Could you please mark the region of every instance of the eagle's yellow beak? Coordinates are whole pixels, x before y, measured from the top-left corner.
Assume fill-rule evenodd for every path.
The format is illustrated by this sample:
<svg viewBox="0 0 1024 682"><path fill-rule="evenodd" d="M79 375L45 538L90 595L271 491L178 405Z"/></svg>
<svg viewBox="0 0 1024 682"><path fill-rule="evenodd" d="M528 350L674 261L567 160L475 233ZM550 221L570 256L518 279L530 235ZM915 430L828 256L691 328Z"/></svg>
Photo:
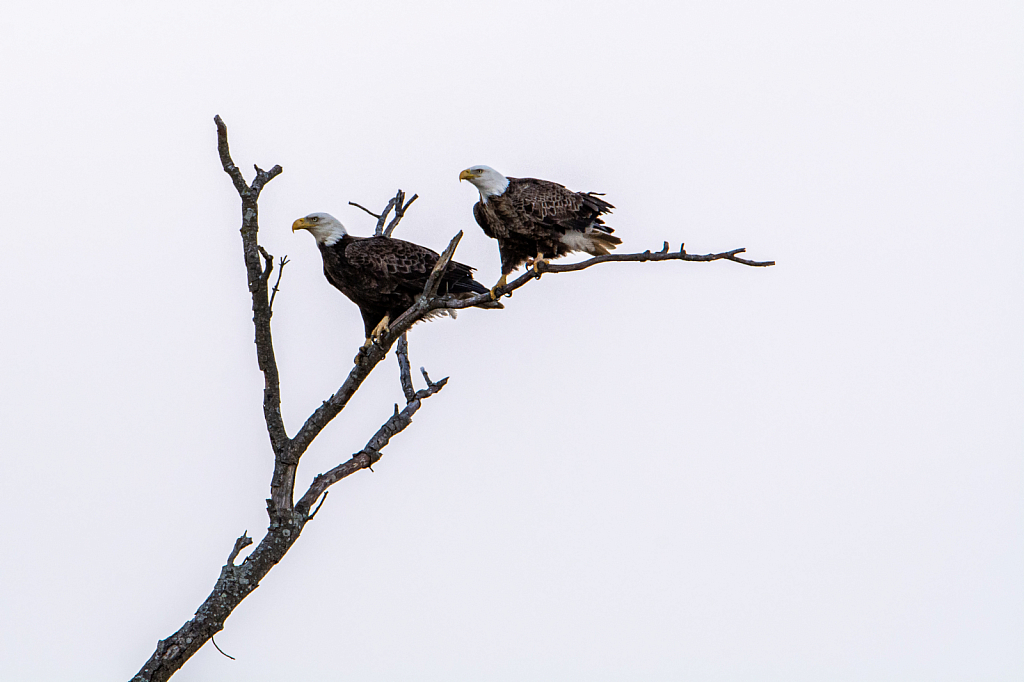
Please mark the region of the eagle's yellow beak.
<svg viewBox="0 0 1024 682"><path fill-rule="evenodd" d="M299 218L293 222L292 227L292 231L294 232L300 229L307 229L310 227L305 218Z"/></svg>
<svg viewBox="0 0 1024 682"><path fill-rule="evenodd" d="M461 172L459 177L460 181L465 180L470 180L475 177L474 173L469 169L466 169Z"/></svg>

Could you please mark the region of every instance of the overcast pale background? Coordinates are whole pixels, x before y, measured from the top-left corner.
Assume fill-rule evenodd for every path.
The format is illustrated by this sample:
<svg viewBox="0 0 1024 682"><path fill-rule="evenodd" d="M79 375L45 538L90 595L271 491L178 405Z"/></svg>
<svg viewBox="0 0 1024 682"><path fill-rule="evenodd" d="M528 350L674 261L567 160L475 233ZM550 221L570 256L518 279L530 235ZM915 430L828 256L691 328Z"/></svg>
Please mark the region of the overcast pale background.
<svg viewBox="0 0 1024 682"><path fill-rule="evenodd" d="M0 28L0 288L4 539L0 556L0 680L126 680L202 603L238 534L262 537L271 465L239 238L239 201L216 156L213 114L225 117L238 166L285 167L261 198L261 240L272 254L290 256L273 321L289 432L342 382L362 332L357 309L326 283L312 238L288 231L294 217L327 210L363 236L374 222L347 201L379 209L398 188L421 195L396 235L440 250L458 229L467 231L458 253L489 286L498 276L497 248L472 222L476 190L456 177L474 163L606 193L627 252L685 242L692 253L743 247L778 267L675 263L606 265L573 275L552 275L516 293L503 312L475 311L417 327L411 335L412 362L452 382L422 409L375 469L338 484L300 542L229 619L217 642L236 662L205 646L176 677L182 680L1020 680L1024 675L1024 253L1024 121L1020 2L435 3L6 3ZM390 357L303 459L299 487L361 447L402 396Z"/></svg>

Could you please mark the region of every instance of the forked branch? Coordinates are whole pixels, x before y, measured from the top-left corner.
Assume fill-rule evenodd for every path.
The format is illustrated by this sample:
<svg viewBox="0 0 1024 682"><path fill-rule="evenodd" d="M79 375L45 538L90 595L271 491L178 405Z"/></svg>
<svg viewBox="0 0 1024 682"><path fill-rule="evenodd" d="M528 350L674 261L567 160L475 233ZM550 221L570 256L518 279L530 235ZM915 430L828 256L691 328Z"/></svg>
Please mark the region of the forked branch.
<svg viewBox="0 0 1024 682"><path fill-rule="evenodd" d="M375 229L375 236L383 236L390 237L410 206L419 196L415 194L405 203L405 192L399 189L395 197L390 200L381 214L375 213L363 206L355 202L349 201L348 204L354 206L364 211L378 220ZM396 212L391 222L384 226L388 215L392 209Z"/></svg>
<svg viewBox="0 0 1024 682"><path fill-rule="evenodd" d="M306 523L316 515L320 507L309 511L318 498L322 506L330 486L361 469L369 468L381 459L383 451L392 438L409 426L422 401L441 390L448 381L431 382L424 371L427 388L412 392L404 409L399 411L396 404L394 414L384 423L362 449L347 461L316 477L306 492L293 509L284 510L268 504L271 520L267 533L253 552L237 565L236 561L242 550L253 543L246 532L236 540L211 593L196 612L195 616L167 639L158 642L156 650L131 682L155 682L169 679L187 660L218 632L223 629L225 620L283 557L298 538ZM399 361L403 390L412 383L407 354L407 343L403 343L404 359Z"/></svg>
<svg viewBox="0 0 1024 682"><path fill-rule="evenodd" d="M382 458L382 451L392 438L410 425L413 417L422 405L422 401L442 390L448 381L448 377L432 383L424 370L423 372L428 387L414 392L408 357L408 349L405 334L399 340L398 362L400 367L401 383L407 399L406 407L400 411L396 404L393 414L358 453L353 454L349 460L316 477L303 496L296 504L296 511L305 514L322 494L326 494L328 488L344 478L364 468L370 468Z"/></svg>
<svg viewBox="0 0 1024 682"><path fill-rule="evenodd" d="M396 197L395 210L395 216L384 231L382 235L390 238L398 224L404 216L406 211L413 202L419 197L416 193L407 202L403 204L405 193L400 189Z"/></svg>

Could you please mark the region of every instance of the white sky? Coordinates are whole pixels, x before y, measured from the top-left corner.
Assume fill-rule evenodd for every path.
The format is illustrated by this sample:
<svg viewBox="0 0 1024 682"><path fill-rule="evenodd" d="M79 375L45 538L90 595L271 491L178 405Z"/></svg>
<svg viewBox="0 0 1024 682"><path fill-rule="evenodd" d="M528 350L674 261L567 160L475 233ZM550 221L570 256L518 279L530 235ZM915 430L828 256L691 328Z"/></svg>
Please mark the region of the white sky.
<svg viewBox="0 0 1024 682"><path fill-rule="evenodd" d="M362 333L357 309L324 281L313 239L287 229L297 216L327 210L364 236L374 223L347 201L379 209L398 187L421 195L396 235L440 250L458 229L467 231L458 254L489 285L498 277L497 247L472 222L475 190L456 176L474 163L604 193L618 208L609 222L631 252L684 241L693 253L747 246L750 257L779 260L767 271L728 263L616 265L546 278L517 293L504 312L475 311L414 329L411 359L451 384L425 406L375 469L339 484L294 549L229 619L217 641L237 662L204 647L175 680L317 679L459 681L580 680L1020 680L1024 674L1024 321L1023 11L1019 2L677 3L48 3L6 2L0 27L0 283L4 546L0 558L0 680L126 680L202 603L238 534L263 535L271 463L239 240L239 200L216 158L213 114L224 116L240 167L284 165L261 199L262 241L273 254L291 256L273 318L289 432L341 383ZM391 357L302 460L299 486L360 448L401 397Z"/></svg>

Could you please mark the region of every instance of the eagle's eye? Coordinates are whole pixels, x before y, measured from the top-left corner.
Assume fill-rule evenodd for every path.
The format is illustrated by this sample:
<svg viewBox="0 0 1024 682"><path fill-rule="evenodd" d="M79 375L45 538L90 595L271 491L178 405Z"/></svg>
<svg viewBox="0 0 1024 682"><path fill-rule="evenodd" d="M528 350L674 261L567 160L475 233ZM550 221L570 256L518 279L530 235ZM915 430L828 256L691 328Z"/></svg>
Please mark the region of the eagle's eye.
<svg viewBox="0 0 1024 682"><path fill-rule="evenodd" d="M310 218L311 222L315 223L319 221L319 218L315 216Z"/></svg>

